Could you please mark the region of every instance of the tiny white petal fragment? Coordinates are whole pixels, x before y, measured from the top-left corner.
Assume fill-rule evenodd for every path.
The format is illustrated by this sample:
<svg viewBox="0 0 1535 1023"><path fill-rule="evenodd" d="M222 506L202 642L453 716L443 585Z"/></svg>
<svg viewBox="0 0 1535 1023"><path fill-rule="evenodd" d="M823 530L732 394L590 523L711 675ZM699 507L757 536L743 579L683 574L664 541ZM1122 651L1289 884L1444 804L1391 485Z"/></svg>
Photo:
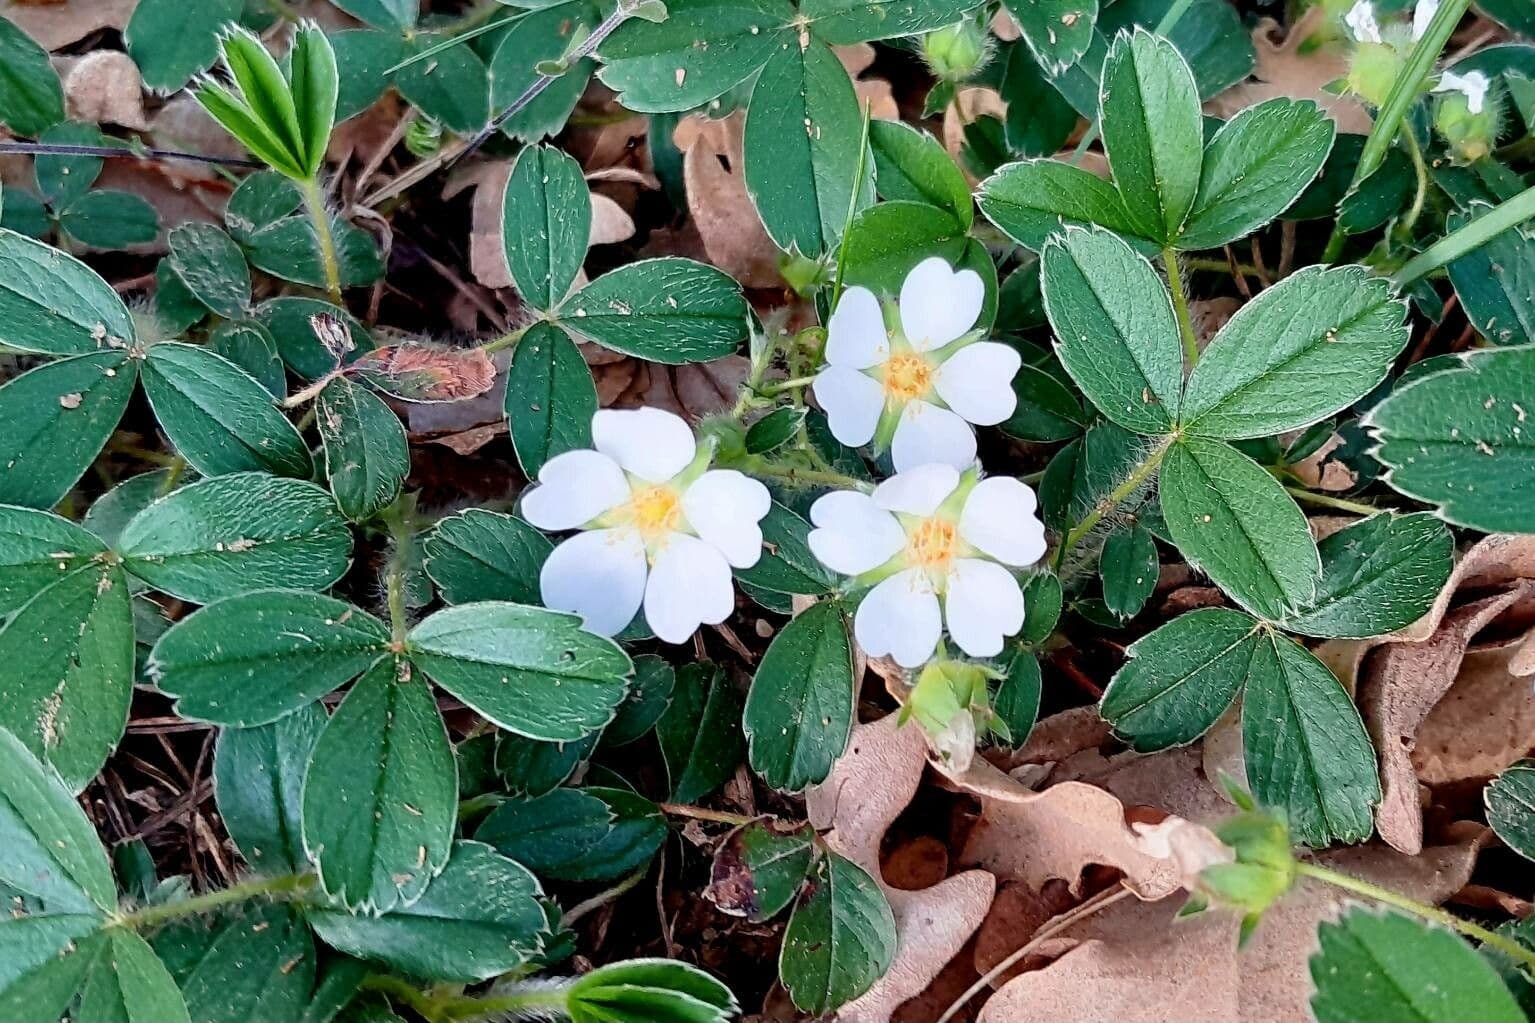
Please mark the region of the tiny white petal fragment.
<svg viewBox="0 0 1535 1023"><path fill-rule="evenodd" d="M1462 75L1446 70L1442 75L1439 84L1434 88L1434 92L1459 92L1467 98L1468 109L1471 114L1479 114L1484 110L1486 99L1491 86L1491 80L1482 71L1472 71Z"/></svg>
<svg viewBox="0 0 1535 1023"><path fill-rule="evenodd" d="M1345 21L1355 39L1360 42L1373 43L1382 43L1382 38L1373 5L1369 0L1358 0L1345 16Z"/></svg>

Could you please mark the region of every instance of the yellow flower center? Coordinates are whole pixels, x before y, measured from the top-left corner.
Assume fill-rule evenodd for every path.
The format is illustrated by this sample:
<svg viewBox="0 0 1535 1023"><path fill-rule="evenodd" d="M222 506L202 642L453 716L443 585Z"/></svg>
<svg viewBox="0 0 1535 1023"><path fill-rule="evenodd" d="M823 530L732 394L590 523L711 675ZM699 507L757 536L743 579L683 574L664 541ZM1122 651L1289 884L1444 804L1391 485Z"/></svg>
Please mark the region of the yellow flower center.
<svg viewBox="0 0 1535 1023"><path fill-rule="evenodd" d="M671 486L657 485L635 492L622 514L641 534L648 545L669 533L677 531L683 517L680 495Z"/></svg>
<svg viewBox="0 0 1535 1023"><path fill-rule="evenodd" d="M908 533L907 550L909 563L914 567L919 567L931 574L946 575L950 563L955 556L957 547L957 529L954 522L939 518L930 518L919 521Z"/></svg>
<svg viewBox="0 0 1535 1023"><path fill-rule="evenodd" d="M921 355L913 353L899 353L891 356L885 364L883 385L887 400L905 402L926 396L932 389L934 366Z"/></svg>

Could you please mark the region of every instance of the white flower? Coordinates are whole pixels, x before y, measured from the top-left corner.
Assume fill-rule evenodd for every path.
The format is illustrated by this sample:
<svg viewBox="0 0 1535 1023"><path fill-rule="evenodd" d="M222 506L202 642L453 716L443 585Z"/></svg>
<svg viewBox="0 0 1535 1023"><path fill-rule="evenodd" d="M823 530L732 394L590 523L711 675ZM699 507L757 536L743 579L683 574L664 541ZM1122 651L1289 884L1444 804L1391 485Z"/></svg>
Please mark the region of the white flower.
<svg viewBox="0 0 1535 1023"><path fill-rule="evenodd" d="M1044 527L1035 514L1035 493L1017 478L997 476L981 480L974 469L963 474L947 464L930 464L894 475L869 494L844 490L824 495L812 505L809 544L815 556L832 570L874 584L855 614L855 637L869 656L891 655L902 667L915 668L935 652L945 621L953 641L971 657L990 657L1002 652L1004 638L1020 631L1024 618L1024 599L1018 582L1006 566L1017 568L1032 564L1045 553Z"/></svg>
<svg viewBox="0 0 1535 1023"><path fill-rule="evenodd" d="M1382 43L1382 36L1371 0L1358 0L1345 16L1345 21L1355 39L1362 43Z"/></svg>
<svg viewBox="0 0 1535 1023"><path fill-rule="evenodd" d="M1018 353L1006 344L980 341L981 332L972 330L981 310L985 290L979 274L967 269L956 272L939 257L921 261L905 278L897 304L884 308L872 292L859 286L846 289L828 323L827 364L813 382L814 395L827 413L831 432L840 442L857 448L874 440L879 448L890 447L896 472L931 463L945 463L963 470L975 460L976 440L971 424L994 425L1009 418L1017 405L1011 382L1022 361Z"/></svg>
<svg viewBox="0 0 1535 1023"><path fill-rule="evenodd" d="M1440 0L1418 0L1414 12L1412 32L1412 39L1416 41L1422 38L1437 12L1440 5Z"/></svg>
<svg viewBox="0 0 1535 1023"><path fill-rule="evenodd" d="M735 609L731 568L755 565L763 549L760 521L770 508L770 495L761 483L733 470L709 470L712 444L699 445L683 419L656 408L628 411L600 410L592 418L593 449L575 450L550 459L540 470L538 484L523 496L522 513L531 524L548 531L583 530L556 547L543 566L539 583L546 607L580 614L588 630L608 637L623 631L643 605L646 621L656 636L670 643L682 643L702 624L722 623Z"/></svg>
<svg viewBox="0 0 1535 1023"><path fill-rule="evenodd" d="M1433 92L1459 92L1467 98L1467 107L1471 114L1479 114L1483 111L1491 83L1487 75L1480 71L1472 71L1462 76L1452 71L1446 71L1442 74L1439 84L1435 86Z"/></svg>

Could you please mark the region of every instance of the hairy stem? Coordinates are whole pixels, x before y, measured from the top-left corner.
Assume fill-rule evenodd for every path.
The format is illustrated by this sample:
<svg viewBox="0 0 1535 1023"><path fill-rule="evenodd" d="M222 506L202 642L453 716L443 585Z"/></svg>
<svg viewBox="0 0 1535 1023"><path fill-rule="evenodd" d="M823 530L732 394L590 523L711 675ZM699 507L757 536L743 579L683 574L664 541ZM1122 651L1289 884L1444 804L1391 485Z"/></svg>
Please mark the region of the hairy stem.
<svg viewBox="0 0 1535 1023"><path fill-rule="evenodd" d="M314 874L306 872L251 879L224 889L182 900L144 907L133 912L116 916L111 925L140 929L187 916L200 914L228 905L257 898L299 898L312 887L316 879Z"/></svg>
<svg viewBox="0 0 1535 1023"><path fill-rule="evenodd" d="M343 302L339 265L333 232L318 178L301 183L300 188L305 206L318 241L328 296L334 305L341 306Z"/></svg>
<svg viewBox="0 0 1535 1023"><path fill-rule="evenodd" d="M382 516L388 529L390 540L390 555L385 571L386 598L391 628L391 639L396 648L402 648L410 627L406 604L407 575L410 565L415 521L413 496L407 494L384 511Z"/></svg>
<svg viewBox="0 0 1535 1023"><path fill-rule="evenodd" d="M534 324L530 324L514 329L481 345L481 349L485 354L489 355L515 346Z"/></svg>
<svg viewBox="0 0 1535 1023"><path fill-rule="evenodd" d="M1535 217L1535 186L1498 205L1492 210L1441 239L1426 249L1396 272L1392 279L1399 288L1404 288L1440 268L1481 247L1499 234Z"/></svg>
<svg viewBox="0 0 1535 1023"><path fill-rule="evenodd" d="M1150 478L1159 466L1175 439L1175 434L1160 438L1157 444L1126 478L1086 514L1080 522L1070 528L1062 542L1055 559L1057 571L1071 550L1096 527L1103 517L1124 501Z"/></svg>
<svg viewBox="0 0 1535 1023"><path fill-rule="evenodd" d="M1300 862L1296 864L1298 873L1404 911L1425 920L1445 926L1494 948L1518 962L1527 969L1535 968L1535 952L1512 940L1436 907L1424 904L1377 885L1312 863Z"/></svg>
<svg viewBox="0 0 1535 1023"><path fill-rule="evenodd" d="M800 467L771 462L759 456L748 456L737 465L731 466L751 475L778 480L791 485L822 486L871 492L874 486L867 481L833 470Z"/></svg>
<svg viewBox="0 0 1535 1023"><path fill-rule="evenodd" d="M1177 255L1171 248L1163 249L1162 256L1172 295L1186 363L1191 366L1197 361L1199 354L1197 339L1193 328L1187 294L1179 268Z"/></svg>

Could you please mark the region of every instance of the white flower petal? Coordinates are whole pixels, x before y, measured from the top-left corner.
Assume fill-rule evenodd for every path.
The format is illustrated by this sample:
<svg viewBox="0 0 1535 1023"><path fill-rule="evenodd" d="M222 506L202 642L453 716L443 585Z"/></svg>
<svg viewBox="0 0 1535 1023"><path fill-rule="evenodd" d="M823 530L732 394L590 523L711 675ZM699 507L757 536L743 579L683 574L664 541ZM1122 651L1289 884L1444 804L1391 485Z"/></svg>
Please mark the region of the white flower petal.
<svg viewBox="0 0 1535 1023"><path fill-rule="evenodd" d="M979 342L962 347L939 366L934 383L937 393L949 407L968 422L985 426L995 425L1008 419L1016 409L1017 397L1012 387L1012 380L1021 365L1021 355L1011 346L996 342Z"/></svg>
<svg viewBox="0 0 1535 1023"><path fill-rule="evenodd" d="M643 543L637 531L630 529L604 529L580 533L559 544L546 560L539 575L543 602L549 609L572 612L581 615L586 630L605 636L617 635L630 623L639 609L646 589L647 565Z"/></svg>
<svg viewBox="0 0 1535 1023"><path fill-rule="evenodd" d="M1046 547L1043 524L1036 516L1037 500L1033 489L1014 477L996 476L982 480L968 495L959 520L959 532L962 539L996 560L1015 567L1023 567L1034 563L1045 553Z"/></svg>
<svg viewBox="0 0 1535 1023"><path fill-rule="evenodd" d="M647 407L633 410L600 409L593 417L592 428L594 448L612 458L627 472L653 483L665 482L681 472L693 459L696 451L696 440L687 423L678 416L660 409Z"/></svg>
<svg viewBox="0 0 1535 1023"><path fill-rule="evenodd" d="M829 428L838 441L852 447L863 446L873 438L879 417L884 407L884 393L880 383L862 372L842 366L828 366L817 375L812 385L813 394L827 415Z"/></svg>
<svg viewBox="0 0 1535 1023"><path fill-rule="evenodd" d="M843 575L856 576L884 564L906 544L905 533L893 516L878 505L869 495L853 491L836 491L820 497L810 508L810 519L816 527L808 535L808 543L815 557L833 571Z"/></svg>
<svg viewBox="0 0 1535 1023"><path fill-rule="evenodd" d="M631 498L631 489L623 471L613 459L596 451L581 449L564 453L546 462L540 471L538 484L522 494L521 515L535 527L551 532L576 528Z"/></svg>
<svg viewBox="0 0 1535 1023"><path fill-rule="evenodd" d="M711 470L704 473L683 495L683 510L688 523L703 540L720 551L732 566L745 569L757 563L762 551L762 533L759 523L771 506L770 494L762 483L735 470Z"/></svg>
<svg viewBox="0 0 1535 1023"><path fill-rule="evenodd" d="M950 464L935 462L900 471L876 486L871 499L877 506L892 512L899 512L919 516L931 516L959 484L959 471Z"/></svg>
<svg viewBox="0 0 1535 1023"><path fill-rule="evenodd" d="M885 361L890 355L889 338L879 301L869 289L855 286L845 290L827 325L828 334L825 354L828 364L860 370L870 368Z"/></svg>
<svg viewBox="0 0 1535 1023"><path fill-rule="evenodd" d="M945 617L948 630L955 643L968 654L975 657L991 657L1001 653L1005 639L1021 630L1024 620L1024 597L1017 581L1005 568L993 562L966 558L954 561L948 576L945 599Z"/></svg>
<svg viewBox="0 0 1535 1023"><path fill-rule="evenodd" d="M915 668L927 661L936 647L942 628L938 599L924 574L919 569L907 569L879 583L865 597L856 612L854 630L858 645L871 657L892 656L901 667Z"/></svg>
<svg viewBox="0 0 1535 1023"><path fill-rule="evenodd" d="M1383 42L1371 0L1358 0L1345 16L1345 21L1355 39L1360 42L1377 43Z"/></svg>
<svg viewBox="0 0 1535 1023"><path fill-rule="evenodd" d="M917 265L906 277L901 288L899 304L903 333L916 351L932 351L943 347L967 332L975 325L984 301L984 283L975 271L967 269L956 272L940 257L929 257Z"/></svg>
<svg viewBox="0 0 1535 1023"><path fill-rule="evenodd" d="M1440 0L1418 0L1414 12L1412 35L1414 41L1421 39L1437 12L1440 5Z"/></svg>
<svg viewBox="0 0 1535 1023"><path fill-rule="evenodd" d="M1473 71L1460 75L1452 71L1445 71L1441 77L1439 84L1434 87L1434 92L1459 92L1466 96L1469 113L1475 114L1481 113L1485 105L1485 101L1492 82L1483 72Z"/></svg>
<svg viewBox="0 0 1535 1023"><path fill-rule="evenodd" d="M968 468L976 459L977 443L973 429L959 414L926 401L916 400L908 403L903 411L892 442L892 461L897 472L932 463L944 463L959 469Z"/></svg>
<svg viewBox="0 0 1535 1023"><path fill-rule="evenodd" d="M731 572L723 554L699 538L677 532L669 537L654 562L644 596L646 621L659 639L674 644L685 642L702 624L717 624L726 620L734 610L735 604Z"/></svg>

